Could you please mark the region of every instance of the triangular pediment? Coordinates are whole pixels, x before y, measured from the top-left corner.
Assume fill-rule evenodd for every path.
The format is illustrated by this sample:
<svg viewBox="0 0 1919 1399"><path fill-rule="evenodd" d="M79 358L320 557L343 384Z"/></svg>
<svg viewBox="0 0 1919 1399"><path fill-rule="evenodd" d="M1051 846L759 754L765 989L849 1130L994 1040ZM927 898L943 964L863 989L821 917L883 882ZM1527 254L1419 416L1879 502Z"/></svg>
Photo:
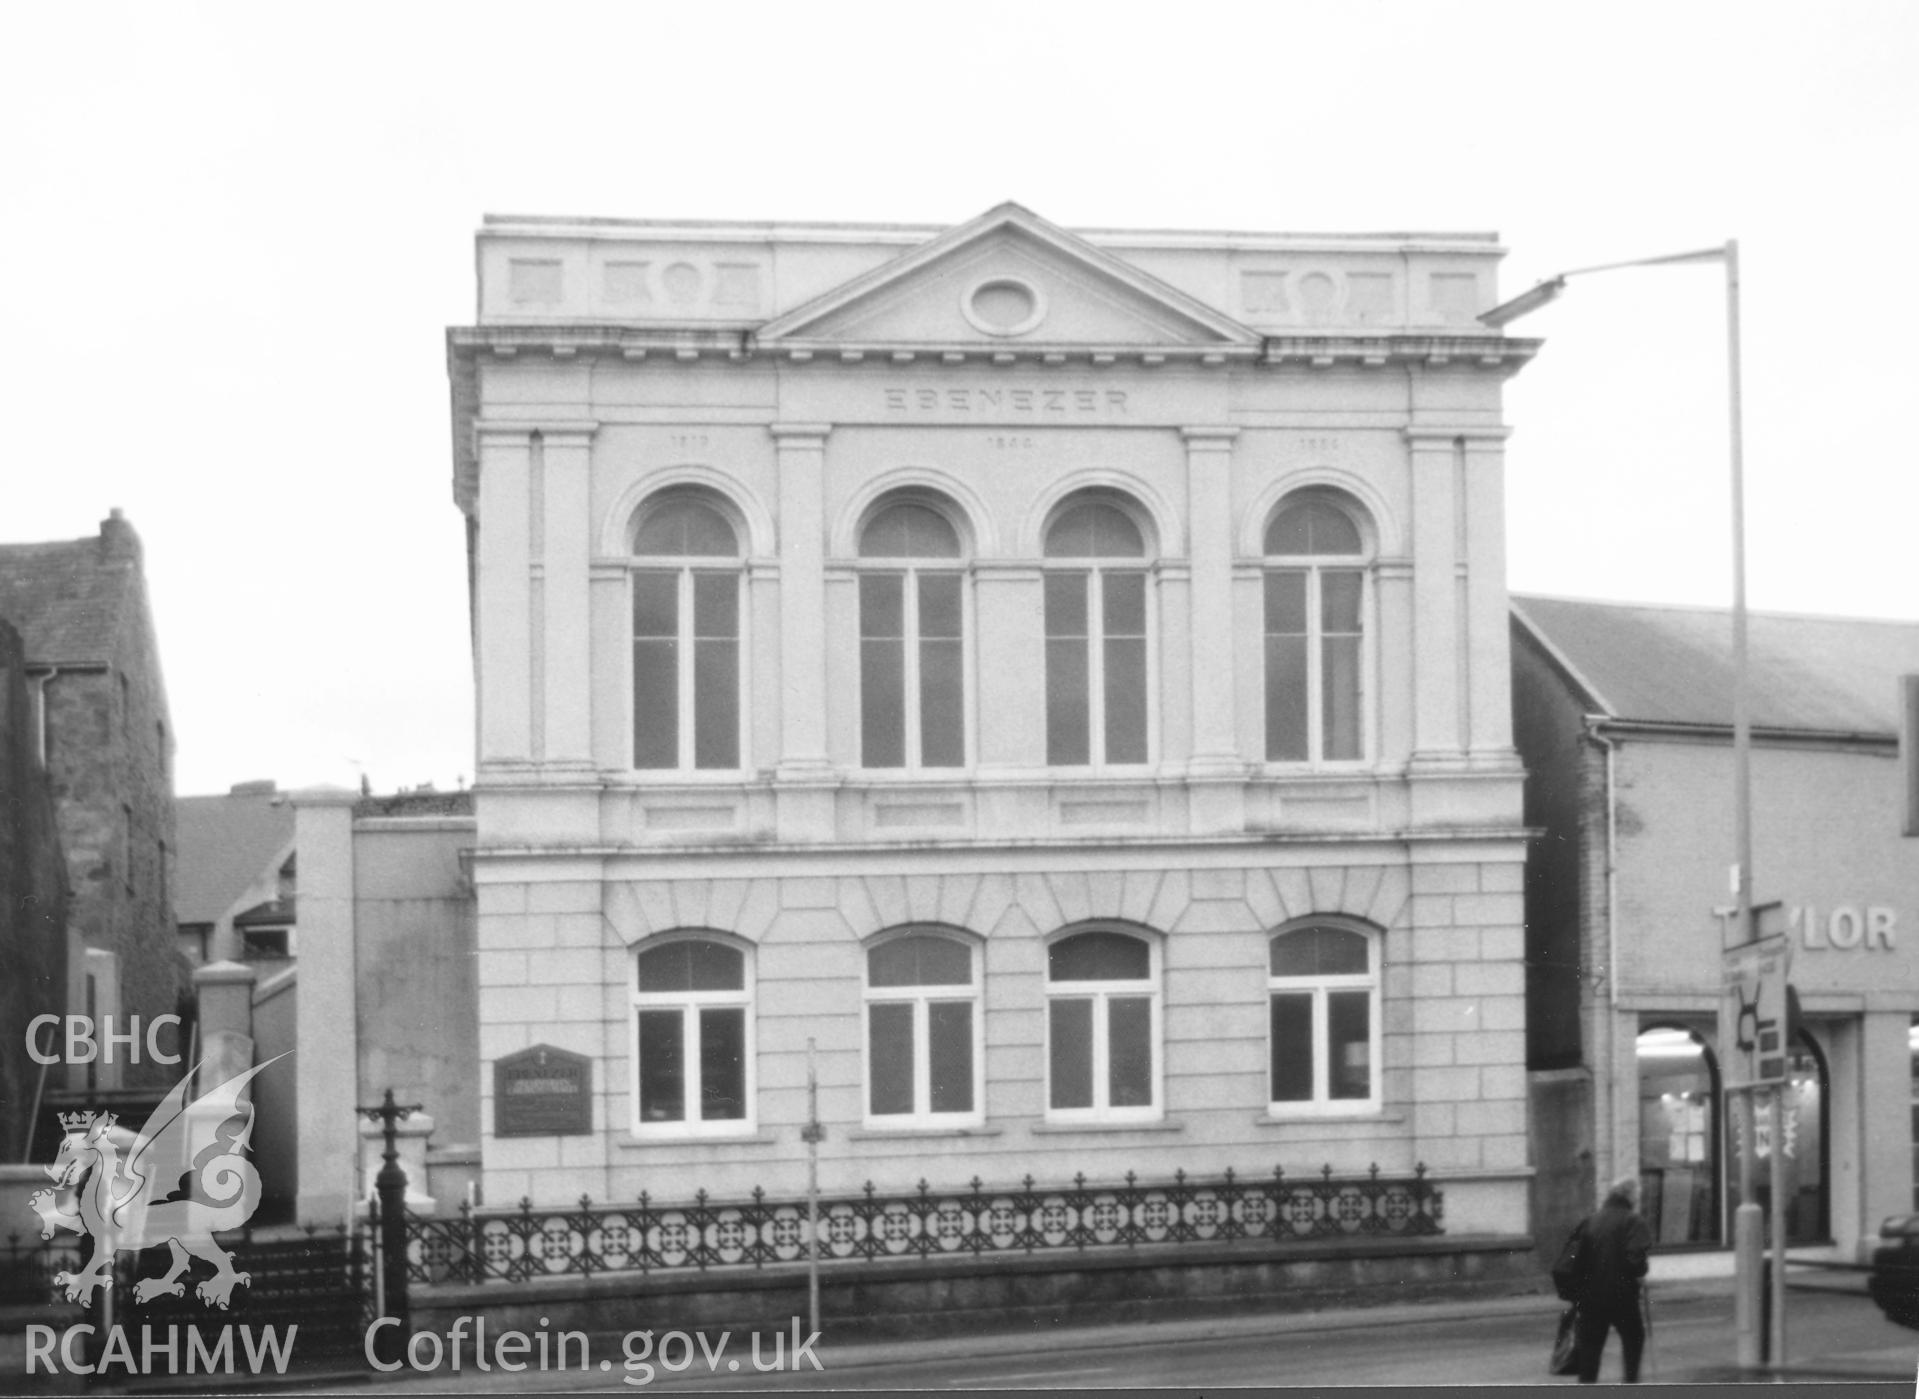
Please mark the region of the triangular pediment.
<svg viewBox="0 0 1919 1399"><path fill-rule="evenodd" d="M1058 346L1182 350L1258 346L1259 333L1015 204L1005 204L789 312L762 327L756 339L765 346L934 346L1016 350Z"/></svg>

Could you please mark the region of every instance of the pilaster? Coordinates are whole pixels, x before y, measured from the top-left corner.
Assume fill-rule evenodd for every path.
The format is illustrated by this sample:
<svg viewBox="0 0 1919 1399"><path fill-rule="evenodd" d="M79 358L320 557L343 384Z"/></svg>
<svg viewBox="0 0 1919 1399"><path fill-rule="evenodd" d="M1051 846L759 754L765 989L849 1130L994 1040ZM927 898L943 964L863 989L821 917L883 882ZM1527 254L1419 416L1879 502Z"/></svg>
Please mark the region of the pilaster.
<svg viewBox="0 0 1919 1399"><path fill-rule="evenodd" d="M824 457L830 425L778 423L769 426L777 451L780 578L779 705L781 746L777 769L779 838L784 841L829 838L833 831L833 787L838 783L828 758L826 732Z"/></svg>
<svg viewBox="0 0 1919 1399"><path fill-rule="evenodd" d="M1042 571L1029 564L982 561L975 564L975 670L990 701L978 705L978 751L975 768L983 775L1028 772L1045 766L1047 723L1043 665L1033 661L1046 655L1043 616Z"/></svg>
<svg viewBox="0 0 1919 1399"><path fill-rule="evenodd" d="M479 515L477 576L478 618L474 662L478 694L479 764L518 766L532 761L533 628L531 624L530 469L531 429L524 425L483 424L477 424L479 471Z"/></svg>
<svg viewBox="0 0 1919 1399"><path fill-rule="evenodd" d="M1414 702L1413 767L1458 767L1462 760L1462 670L1460 661L1459 576L1461 526L1457 482L1460 434L1455 428L1412 428L1406 429L1413 505L1413 688Z"/></svg>
<svg viewBox="0 0 1919 1399"><path fill-rule="evenodd" d="M596 424L568 424L540 428L530 444L530 462L538 468L529 487L539 489L539 538L531 542L537 551L538 583L542 604L538 618L544 674L535 676L536 730L542 740L535 755L545 766L585 771L592 767L592 701L590 623L590 495L591 449Z"/></svg>
<svg viewBox="0 0 1919 1399"><path fill-rule="evenodd" d="M1464 435L1464 474L1467 583L1466 654L1468 666L1468 741L1472 755L1492 759L1512 754L1509 606L1506 587L1503 458L1506 429L1480 429Z"/></svg>
<svg viewBox="0 0 1919 1399"><path fill-rule="evenodd" d="M332 1225L348 1217L356 1196L358 1060L353 831L353 792L325 790L294 793L295 839L300 865L299 1029L295 1059L299 1155L297 1221Z"/></svg>
<svg viewBox="0 0 1919 1399"><path fill-rule="evenodd" d="M1180 429L1187 448L1191 615L1192 755L1188 765L1192 787L1192 825L1196 833L1238 830L1244 827L1243 780L1245 767L1236 746L1234 688L1231 679L1234 651L1232 590L1233 540L1231 473L1236 427L1205 426Z"/></svg>
<svg viewBox="0 0 1919 1399"><path fill-rule="evenodd" d="M1418 681L1415 660L1413 605L1413 568L1408 558L1381 559L1375 571L1378 622L1376 650L1379 691L1377 754L1382 765L1399 766L1406 762L1414 749L1414 705Z"/></svg>

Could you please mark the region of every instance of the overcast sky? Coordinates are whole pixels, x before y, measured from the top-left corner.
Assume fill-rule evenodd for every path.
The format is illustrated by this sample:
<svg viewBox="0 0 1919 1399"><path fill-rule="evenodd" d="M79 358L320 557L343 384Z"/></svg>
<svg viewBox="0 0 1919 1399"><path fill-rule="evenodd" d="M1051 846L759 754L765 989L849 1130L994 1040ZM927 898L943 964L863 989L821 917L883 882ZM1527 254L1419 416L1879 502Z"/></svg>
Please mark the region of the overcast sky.
<svg viewBox="0 0 1919 1399"><path fill-rule="evenodd" d="M254 778L396 787L471 779L471 708L463 529L452 500L443 328L473 318L473 233L483 212L947 223L1013 198L1063 226L1286 230L1497 230L1507 248L1503 295L1563 269L1742 240L1751 604L1774 610L1919 617L1919 477L1912 448L1919 314L1911 245L1919 116L1919 4L1520 3L998 4L545 4L11 5L0 20L1 400L5 431L0 541L81 537L117 505L142 533L186 795ZM1508 389L1510 582L1515 590L1723 606L1730 601L1724 284L1708 265L1613 273L1572 283L1563 301L1514 328L1549 344Z"/></svg>

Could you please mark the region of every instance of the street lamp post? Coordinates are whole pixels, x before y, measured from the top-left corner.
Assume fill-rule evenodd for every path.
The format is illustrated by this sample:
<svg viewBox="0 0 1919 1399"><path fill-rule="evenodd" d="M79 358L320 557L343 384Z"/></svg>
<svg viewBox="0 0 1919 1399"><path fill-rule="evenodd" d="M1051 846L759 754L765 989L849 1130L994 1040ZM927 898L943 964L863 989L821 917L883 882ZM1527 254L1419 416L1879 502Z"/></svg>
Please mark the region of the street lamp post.
<svg viewBox="0 0 1919 1399"><path fill-rule="evenodd" d="M1733 592L1732 616L1734 793L1734 860L1729 877L1737 908L1735 940L1753 941L1751 754L1745 556L1739 256L1737 239L1723 245L1681 253L1578 268L1554 276L1479 316L1481 323L1497 329L1557 299L1571 277L1620 269L1664 265L1718 262L1726 268ZM1740 1202L1734 1217L1737 1353L1739 1365L1752 1369L1762 1363L1759 1296L1763 1227L1761 1210L1754 1199L1756 1150L1760 1104L1757 1089L1746 1090L1747 1149L1739 1155ZM1784 1240L1777 1227L1779 1201L1775 1198L1772 1305L1772 1365L1784 1360ZM1773 1194L1779 1195L1784 1102L1776 1089L1771 1096Z"/></svg>

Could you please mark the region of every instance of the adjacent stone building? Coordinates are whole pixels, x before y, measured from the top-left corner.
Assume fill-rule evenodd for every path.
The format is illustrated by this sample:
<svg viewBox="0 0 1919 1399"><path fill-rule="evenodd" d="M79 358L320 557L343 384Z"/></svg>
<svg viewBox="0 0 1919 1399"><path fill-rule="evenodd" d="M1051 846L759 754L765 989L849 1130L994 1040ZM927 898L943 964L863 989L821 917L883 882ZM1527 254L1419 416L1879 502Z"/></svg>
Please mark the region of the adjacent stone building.
<svg viewBox="0 0 1919 1399"><path fill-rule="evenodd" d="M31 747L47 775L66 863L68 952L59 982L36 988L32 1014L112 1016L121 1030L137 1015L144 1030L154 1017L178 1012L185 983L185 964L177 953L170 882L175 850L171 764L173 741L137 533L115 510L94 537L70 541L0 545L0 617L9 620L23 638ZM165 1087L177 1079L178 1067L131 1057L122 1047L112 1062L70 1063L54 1071L56 1088L97 1093ZM167 1053L182 1052L177 1035L165 1031L158 1042Z"/></svg>
<svg viewBox="0 0 1919 1399"><path fill-rule="evenodd" d="M1661 1249L1727 1250L1745 1134L1721 1087L1722 948L1737 939L1727 872L1734 856L1730 617L1724 610L1515 598L1513 659L1517 740L1528 769L1528 823L1541 831L1528 872L1529 1053L1535 1087L1540 1236L1556 1241L1589 1206L1595 1185L1637 1171L1644 1185L1642 1206ZM1919 851L1907 834L1900 752L1901 676L1919 673L1919 623L1754 613L1750 622L1754 900L1778 903L1803 1023L1788 1048L1786 1232L1795 1255L1859 1261L1886 1216L1911 1212L1919 1191L1919 1104Z"/></svg>
<svg viewBox="0 0 1919 1399"><path fill-rule="evenodd" d="M178 849L175 905L182 953L193 965L225 961L253 962L269 973L285 967L297 953L297 864L294 847L294 810L290 800L270 779L235 784L226 795L184 796L175 801Z"/></svg>
<svg viewBox="0 0 1919 1399"><path fill-rule="evenodd" d="M0 1157L0 1166L27 1160L33 1112L46 1081L46 1072L26 1051L26 1027L65 988L67 974L66 869L60 846L57 815L41 751L23 644L15 627L0 617L0 793L0 927Z"/></svg>
<svg viewBox="0 0 1919 1399"><path fill-rule="evenodd" d="M1520 768L1513 748L1503 541L1501 385L1535 348L1479 327L1501 251L1492 236L1069 232L1008 204L954 228L495 218L478 235L478 323L450 331L456 499L469 520L479 699L477 822L479 1133L488 1201L798 1196L806 1177L809 1066L816 1079L825 1190L1208 1173L1428 1168L1443 1190L1448 1231L1515 1237L1529 1229ZM529 1053L583 1059L591 1109L585 1132L506 1131L496 1073Z"/></svg>
<svg viewBox="0 0 1919 1399"><path fill-rule="evenodd" d="M320 789L290 793L299 876L299 954L285 980L287 994L255 1006L255 1029L261 1056L298 1046L270 1087L276 1105L291 1104L297 1125L297 1162L279 1173L280 1188L295 1191L300 1220L332 1224L353 1213L371 1193L382 1160L379 1126L357 1113L392 1090L398 1102L419 1108L400 1127L410 1203L416 1211L455 1207L475 1196L481 1104L473 892L466 865L475 832L470 793L423 790L384 796Z"/></svg>

